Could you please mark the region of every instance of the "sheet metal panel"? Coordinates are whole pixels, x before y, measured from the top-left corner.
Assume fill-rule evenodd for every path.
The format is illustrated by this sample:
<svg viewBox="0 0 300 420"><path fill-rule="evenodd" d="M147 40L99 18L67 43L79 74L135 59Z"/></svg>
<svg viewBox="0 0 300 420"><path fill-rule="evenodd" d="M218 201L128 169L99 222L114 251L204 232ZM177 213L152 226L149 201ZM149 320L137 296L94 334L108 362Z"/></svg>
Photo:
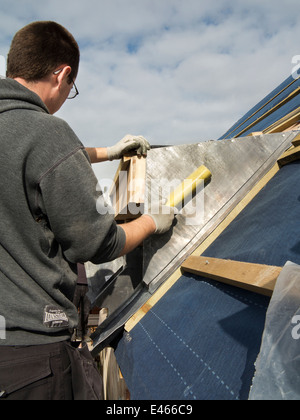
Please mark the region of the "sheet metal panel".
<svg viewBox="0 0 300 420"><path fill-rule="evenodd" d="M265 135L218 141L211 141L197 144L177 146L151 151L147 160L147 186L146 191L148 206L152 199L153 195L157 196L159 191L163 191L168 182L172 183L175 178L181 182L200 165L205 165L212 173L211 181L204 189L204 194L200 192L203 206L203 212L195 223L189 225L185 216L181 214L177 216L177 223L174 227L173 231L161 236L152 236L144 244L144 273L143 280L152 294L180 265L187 256L191 254L253 187L270 169L281 155L290 145L297 132L291 133ZM165 198L162 193L160 198ZM197 196L194 200L196 204Z"/></svg>
<svg viewBox="0 0 300 420"><path fill-rule="evenodd" d="M216 141L154 149L149 152L147 160L146 191L145 203L147 207L153 198L165 198L167 183L181 182L200 166L204 164L212 173L211 181L189 202L192 206L196 204L201 207L203 211L195 223L189 224L185 213L186 207L176 218L176 224L172 230L163 235L158 236L154 235L144 242L141 258L126 258L126 263L122 261L96 266L90 263L86 264L87 275L90 288L89 297L94 302L99 302L105 297L106 307L111 308L110 317L101 325L93 336L95 351L102 347L117 330L121 328L128 320L146 301L159 287L206 238L253 187L271 168L284 151L290 147L292 141L299 132L295 132L275 134ZM99 285L105 277L114 275L116 268L126 275L126 295L122 297L117 306L115 302L122 294L118 289L123 287L125 281L120 277L116 276L117 281L109 289L109 297L101 296L103 286ZM128 277L128 273L135 273L134 264L138 264L140 272L140 279Z"/></svg>

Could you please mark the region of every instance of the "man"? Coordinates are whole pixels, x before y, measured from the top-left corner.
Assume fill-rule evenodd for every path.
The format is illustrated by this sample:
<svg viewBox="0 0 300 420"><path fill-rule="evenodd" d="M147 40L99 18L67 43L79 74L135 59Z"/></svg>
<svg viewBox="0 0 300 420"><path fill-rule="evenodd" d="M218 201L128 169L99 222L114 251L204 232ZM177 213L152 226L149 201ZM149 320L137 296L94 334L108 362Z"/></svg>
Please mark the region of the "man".
<svg viewBox="0 0 300 420"><path fill-rule="evenodd" d="M71 129L64 121L53 116L60 108L68 97L74 97L78 92L74 82L77 75L79 63L79 48L74 38L66 29L54 22L35 22L18 31L12 42L7 61L7 79L0 80L0 192L0 315L5 319L6 327L5 340L0 340L0 399L99 399L101 386L95 371L85 372L81 366L91 366L90 356L70 345L70 337L78 322L77 311L72 302L77 278L77 263L92 262L96 264L112 260L131 251L151 234L165 232L171 228L174 217L173 209L167 214L152 215L148 214L126 225L117 226L111 213L98 212L100 206L105 206L101 191L96 191L97 180L91 167L87 151ZM88 151L101 154L92 159L117 159L130 148L140 149L140 153L146 153L148 147L144 138L128 136L111 148Z"/></svg>

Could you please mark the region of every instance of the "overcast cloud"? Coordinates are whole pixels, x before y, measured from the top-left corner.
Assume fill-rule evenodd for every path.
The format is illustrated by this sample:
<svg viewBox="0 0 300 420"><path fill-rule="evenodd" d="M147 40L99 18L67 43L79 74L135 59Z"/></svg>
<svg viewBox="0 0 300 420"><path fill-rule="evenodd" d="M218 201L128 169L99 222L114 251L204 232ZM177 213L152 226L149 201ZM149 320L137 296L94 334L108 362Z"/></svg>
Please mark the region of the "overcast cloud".
<svg viewBox="0 0 300 420"><path fill-rule="evenodd" d="M34 20L55 20L68 28L76 38L81 49L81 60L80 71L76 83L80 92L79 97L66 103L58 115L68 122L86 146L104 146L113 144L128 133L144 135L152 144L183 144L218 138L248 110L290 75L293 67L292 57L300 54L299 0L293 0L179 0L54 0L0 0L0 55L6 57L12 37L17 30ZM0 70L4 65L0 58Z"/></svg>

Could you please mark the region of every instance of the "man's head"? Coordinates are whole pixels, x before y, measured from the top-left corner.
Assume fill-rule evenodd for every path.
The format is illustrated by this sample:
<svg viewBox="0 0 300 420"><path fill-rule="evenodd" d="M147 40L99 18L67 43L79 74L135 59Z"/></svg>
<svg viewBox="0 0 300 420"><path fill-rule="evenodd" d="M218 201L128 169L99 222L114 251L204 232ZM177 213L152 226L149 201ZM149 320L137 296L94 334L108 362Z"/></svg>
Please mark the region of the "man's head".
<svg viewBox="0 0 300 420"><path fill-rule="evenodd" d="M63 27L56 22L46 21L38 21L27 25L16 33L12 41L7 61L7 77L12 78L20 77L29 82L39 81L57 69L60 65L65 64L69 65L72 70L70 74L70 79L76 79L79 65L79 48L77 43L73 36Z"/></svg>
<svg viewBox="0 0 300 420"><path fill-rule="evenodd" d="M7 60L7 77L15 79L33 90L39 88L38 94L40 95L52 113L57 111L64 101L62 96L60 99L62 103L54 105L53 101L59 99L54 97L54 92L48 89L56 86L64 94L69 86L70 90L78 73L80 54L78 44L72 35L62 26L55 22L49 21L38 21L30 24L18 31L13 38Z"/></svg>

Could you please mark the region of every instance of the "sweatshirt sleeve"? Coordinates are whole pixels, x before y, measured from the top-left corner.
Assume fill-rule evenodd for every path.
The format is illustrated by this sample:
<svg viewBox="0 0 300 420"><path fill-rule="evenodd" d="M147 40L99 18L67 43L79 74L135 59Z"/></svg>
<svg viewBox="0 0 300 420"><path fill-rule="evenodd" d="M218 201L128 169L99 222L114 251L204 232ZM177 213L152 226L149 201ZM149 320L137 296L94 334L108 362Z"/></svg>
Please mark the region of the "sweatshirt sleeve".
<svg viewBox="0 0 300 420"><path fill-rule="evenodd" d="M125 231L115 223L113 209L105 203L102 192L99 187L97 179L93 171L83 148L80 148L59 161L42 176L39 183L40 197L50 228L68 260L73 263L90 261L97 264L114 260L119 256L125 245L126 240Z"/></svg>

